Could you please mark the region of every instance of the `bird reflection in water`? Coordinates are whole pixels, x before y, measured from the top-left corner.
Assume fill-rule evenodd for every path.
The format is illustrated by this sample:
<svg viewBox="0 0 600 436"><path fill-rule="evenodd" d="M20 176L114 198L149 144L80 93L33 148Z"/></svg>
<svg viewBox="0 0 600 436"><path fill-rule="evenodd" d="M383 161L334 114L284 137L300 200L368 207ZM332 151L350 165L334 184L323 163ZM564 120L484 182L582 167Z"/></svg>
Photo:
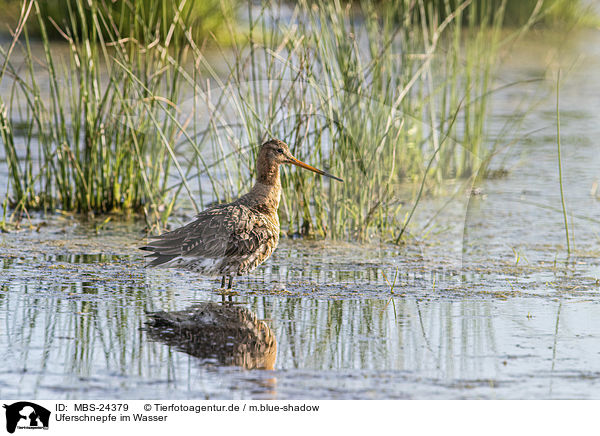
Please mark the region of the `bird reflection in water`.
<svg viewBox="0 0 600 436"><path fill-rule="evenodd" d="M277 347L275 336L270 328L252 312L246 308L235 304L200 303L181 311L149 313L146 329L151 339L162 342L190 355L203 359L215 359L222 366L238 366L247 369L274 369Z"/></svg>

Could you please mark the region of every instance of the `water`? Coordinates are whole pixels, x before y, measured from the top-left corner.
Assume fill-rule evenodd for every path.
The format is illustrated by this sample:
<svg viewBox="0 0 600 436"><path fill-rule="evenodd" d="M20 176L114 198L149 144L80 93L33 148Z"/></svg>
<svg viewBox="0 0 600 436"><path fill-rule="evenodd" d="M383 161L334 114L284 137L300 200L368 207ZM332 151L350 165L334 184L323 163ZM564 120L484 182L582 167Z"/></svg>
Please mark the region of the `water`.
<svg viewBox="0 0 600 436"><path fill-rule="evenodd" d="M492 128L497 133L525 96L549 95L532 110L515 136L535 132L500 154L494 162L511 170L507 177L485 181L475 192L457 183L447 188L454 196L425 201L417 210L416 223L431 222L426 231L412 230L420 239L405 247L283 239L274 255L250 277L237 279L233 292L222 296L216 281L179 270L144 270L142 255L135 249L145 241L140 223L108 223L96 234L96 222L84 223L65 217L32 217L33 228L0 236L0 398L173 398L361 399L380 398L600 398L600 325L596 321L600 315L600 172L600 155L595 140L600 134L600 113L596 76L600 59L600 34L591 31L559 41L530 37L506 58L498 75L505 83L545 76L544 82L522 84L495 95ZM191 356L150 336L145 327L149 312L182 310L201 302L232 300L265 321L277 340L274 370L251 370L236 366L224 366L213 356ZM563 66L561 101L564 182L575 254L567 258L557 173L553 85L558 64Z"/></svg>

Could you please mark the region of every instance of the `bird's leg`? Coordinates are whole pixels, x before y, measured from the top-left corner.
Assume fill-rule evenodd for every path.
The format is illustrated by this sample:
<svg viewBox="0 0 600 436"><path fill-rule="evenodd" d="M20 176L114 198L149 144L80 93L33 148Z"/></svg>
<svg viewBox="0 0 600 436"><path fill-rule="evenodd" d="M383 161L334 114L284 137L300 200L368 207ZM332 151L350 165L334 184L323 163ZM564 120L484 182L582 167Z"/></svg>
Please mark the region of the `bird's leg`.
<svg viewBox="0 0 600 436"><path fill-rule="evenodd" d="M224 289L225 287L226 280L226 276L223 276L222 278L221 285L221 289Z"/></svg>
<svg viewBox="0 0 600 436"><path fill-rule="evenodd" d="M233 280L233 276L229 276L229 278L228 289L232 289Z"/></svg>

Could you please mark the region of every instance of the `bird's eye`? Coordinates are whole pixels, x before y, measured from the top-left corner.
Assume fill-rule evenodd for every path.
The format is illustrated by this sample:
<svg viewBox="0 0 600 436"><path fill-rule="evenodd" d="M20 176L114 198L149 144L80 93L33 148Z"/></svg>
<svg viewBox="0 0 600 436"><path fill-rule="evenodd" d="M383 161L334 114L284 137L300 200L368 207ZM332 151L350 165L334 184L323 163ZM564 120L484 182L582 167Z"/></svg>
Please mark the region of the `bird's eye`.
<svg viewBox="0 0 600 436"><path fill-rule="evenodd" d="M277 151L278 153L283 154L283 152L284 152L282 148L278 148Z"/></svg>

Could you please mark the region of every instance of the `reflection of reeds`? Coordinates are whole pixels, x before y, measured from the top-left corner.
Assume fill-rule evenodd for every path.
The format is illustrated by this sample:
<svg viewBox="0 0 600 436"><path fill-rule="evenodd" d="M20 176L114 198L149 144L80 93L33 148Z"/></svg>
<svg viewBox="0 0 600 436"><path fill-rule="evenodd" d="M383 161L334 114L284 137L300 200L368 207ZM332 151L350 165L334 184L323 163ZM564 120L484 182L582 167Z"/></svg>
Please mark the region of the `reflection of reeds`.
<svg viewBox="0 0 600 436"><path fill-rule="evenodd" d="M3 320L2 337L11 341L4 344L3 353L13 353L15 366L21 365L32 373L22 375L23 388L35 393L40 389L49 389L61 398L72 390L95 388L109 391L115 387L103 383L102 387L96 386L94 380L104 377L108 380L114 376L125 375L151 378L164 371L158 363L166 361L165 371L169 364L168 350L147 343L141 329L146 311L155 309L154 304L166 305L150 298L140 283L133 287L116 284L101 284L99 280L81 281L81 277L72 278L72 273L59 278L50 274L34 279L26 279L27 285L11 284L1 290L0 305ZM84 388L80 387L82 379L89 383ZM3 266L10 272L10 263Z"/></svg>
<svg viewBox="0 0 600 436"><path fill-rule="evenodd" d="M3 387L3 392L13 392L18 384L27 396L70 397L78 395L98 397L126 392L128 396L139 396L138 390L151 389L153 393L179 396L191 391L200 396L214 388L210 383L217 383L228 398L234 393L248 397L257 395L256 390L239 392L241 377L235 376L228 382L226 377L205 374L206 367L167 346L150 341L142 327L148 318L146 312L160 309L172 311L178 299L173 295L150 292L142 276L129 283L115 283L113 277L91 276L94 269L91 264L88 273L82 266L76 276L70 272L34 278L26 285L15 283L0 289L0 307L2 355L7 357L6 374L19 374L20 379ZM429 301L395 297L395 312L386 300L342 300L256 296L243 301L259 319L269 319L277 339L277 365L284 377L293 376L285 370L317 371L317 377L330 370L369 371L407 371L420 377L440 381L475 378L495 373L492 363L497 355L492 310L495 302ZM367 379L363 380L365 389L372 389L380 383ZM12 275L16 266L7 261L2 268ZM346 379L335 377L332 383L345 383ZM81 279L89 274L89 281Z"/></svg>
<svg viewBox="0 0 600 436"><path fill-rule="evenodd" d="M41 35L43 79L37 68L38 57L30 44L27 25L21 26L22 36L8 51L0 48L3 65L0 80L11 78L10 98L0 97L0 130L9 168L12 205L16 210L57 208L82 212L144 211L149 224L164 225L181 191L196 210L209 201L227 201L249 186L256 147L269 135L285 139L298 157L342 175L349 182L339 186L298 171L286 172L283 179L282 218L286 232L364 238L374 233L396 238L407 221L403 207L406 196L414 196L411 183L421 179L426 189L447 178L472 176L486 160L485 124L503 9L483 20L472 19L474 2L462 1L438 19L423 1L363 2L359 13L336 2L300 0L292 12L274 0L256 9L248 2L248 38L243 40L232 31L233 50L224 53L229 74L218 74L184 20L173 19L166 34L148 25L140 14L136 26L123 28L104 2L89 2L94 7L69 9L70 20L77 22L78 34L60 28L68 49L63 57L51 48L38 0L23 3L33 8L28 20L37 20ZM13 46L23 51L24 70L11 60Z"/></svg>
<svg viewBox="0 0 600 436"><path fill-rule="evenodd" d="M443 380L479 377L483 374L494 374L493 357L497 352L491 305L471 302L423 302L401 298L395 300L395 309L384 300L345 300L341 301L288 299L263 302L258 297L254 309L258 311L265 303L269 309L266 315L274 317L278 341L278 365L281 369L306 368L325 370L404 370L418 373L422 376ZM475 360L472 356L491 356Z"/></svg>

